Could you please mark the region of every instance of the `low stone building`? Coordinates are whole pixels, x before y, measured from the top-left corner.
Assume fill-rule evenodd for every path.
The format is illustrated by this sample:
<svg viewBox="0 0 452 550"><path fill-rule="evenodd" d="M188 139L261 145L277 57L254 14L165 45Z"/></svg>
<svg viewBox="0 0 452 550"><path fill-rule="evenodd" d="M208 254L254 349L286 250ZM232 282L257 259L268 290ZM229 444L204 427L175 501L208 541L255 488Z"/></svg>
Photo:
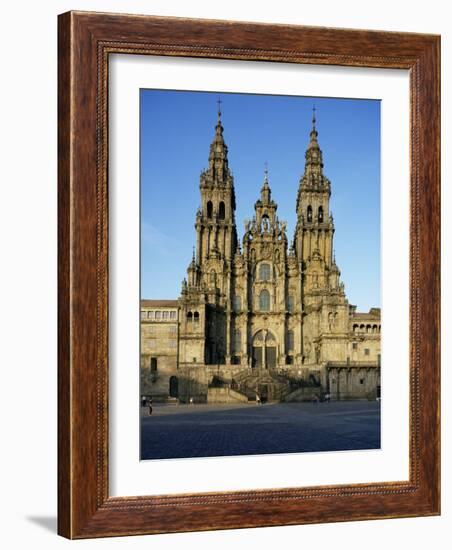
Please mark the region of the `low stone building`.
<svg viewBox="0 0 452 550"><path fill-rule="evenodd" d="M292 242L288 244L286 225L277 215L277 203L273 201L267 169L252 219L246 221L243 238L239 241L236 228L234 182L228 163L228 149L224 140L220 111L214 137L210 149L208 167L200 176L200 207L195 216L196 247L178 300L141 300L141 394L158 399L176 398L185 402L224 402L254 400L288 401L308 399L328 393L335 399L376 398L380 391L380 310L374 307L367 313L356 312L356 307L348 303L333 249L334 222L329 207L331 184L323 172L323 160L314 118L296 200L297 222Z"/></svg>

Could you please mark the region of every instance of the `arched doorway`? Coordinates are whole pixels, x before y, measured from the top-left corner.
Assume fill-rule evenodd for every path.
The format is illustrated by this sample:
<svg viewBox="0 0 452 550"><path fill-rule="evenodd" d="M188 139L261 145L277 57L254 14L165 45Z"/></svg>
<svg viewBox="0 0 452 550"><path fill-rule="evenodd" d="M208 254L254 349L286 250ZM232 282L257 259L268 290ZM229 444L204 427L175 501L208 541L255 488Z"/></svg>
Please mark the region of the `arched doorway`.
<svg viewBox="0 0 452 550"><path fill-rule="evenodd" d="M271 369L276 368L277 360L277 345L276 340L272 332L268 330L260 330L255 335L253 339L252 350L252 368L262 368Z"/></svg>
<svg viewBox="0 0 452 550"><path fill-rule="evenodd" d="M171 376L169 380L169 393L170 397L178 397L178 378L175 376Z"/></svg>

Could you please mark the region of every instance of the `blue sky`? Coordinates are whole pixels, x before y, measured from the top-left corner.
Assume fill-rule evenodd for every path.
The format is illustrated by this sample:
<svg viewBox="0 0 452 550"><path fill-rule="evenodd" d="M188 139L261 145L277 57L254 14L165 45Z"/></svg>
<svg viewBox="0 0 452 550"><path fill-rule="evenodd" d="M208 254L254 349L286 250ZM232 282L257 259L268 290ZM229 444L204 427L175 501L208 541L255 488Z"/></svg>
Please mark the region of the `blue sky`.
<svg viewBox="0 0 452 550"><path fill-rule="evenodd" d="M225 140L229 149L229 164L234 176L237 206L236 219L239 238L243 237L243 221L252 217L264 176L264 168L267 161L273 198L278 204L278 217L288 222L288 238L292 240L296 219L295 205L299 181L304 169L304 154L309 141L313 104L316 108L318 138L323 154L325 175L330 179L332 187L330 206L335 222L334 249L349 301L363 311L380 306L380 101L366 100L221 93L140 90L141 150L141 298L170 299L178 297L196 239L194 224L196 211L200 203L199 174L206 166L217 117L217 101L220 96Z"/></svg>

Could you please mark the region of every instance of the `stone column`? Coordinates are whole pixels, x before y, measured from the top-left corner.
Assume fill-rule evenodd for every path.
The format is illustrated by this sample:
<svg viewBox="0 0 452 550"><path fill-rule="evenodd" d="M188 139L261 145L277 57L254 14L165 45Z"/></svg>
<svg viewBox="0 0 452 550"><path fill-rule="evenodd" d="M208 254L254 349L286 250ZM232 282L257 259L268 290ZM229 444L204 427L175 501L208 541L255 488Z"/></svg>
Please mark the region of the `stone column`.
<svg viewBox="0 0 452 550"><path fill-rule="evenodd" d="M199 222L196 226L197 234L196 255L196 260L198 265L200 265L202 257L202 253L201 232L201 225Z"/></svg>

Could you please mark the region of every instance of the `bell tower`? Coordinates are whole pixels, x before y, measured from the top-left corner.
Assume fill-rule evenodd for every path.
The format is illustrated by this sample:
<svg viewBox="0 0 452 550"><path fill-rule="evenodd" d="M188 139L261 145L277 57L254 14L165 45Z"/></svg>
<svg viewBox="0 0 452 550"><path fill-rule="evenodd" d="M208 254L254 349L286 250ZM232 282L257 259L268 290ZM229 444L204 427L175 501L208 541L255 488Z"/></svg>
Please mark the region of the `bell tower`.
<svg viewBox="0 0 452 550"><path fill-rule="evenodd" d="M329 201L331 193L331 185L329 179L323 174L323 156L318 141L318 133L316 127L315 107L313 111L312 126L309 145L305 153L305 165L304 172L300 180L296 204L297 220L294 242L296 254L299 261L306 262L315 252L321 255L328 269L332 264L333 241L334 229L333 218L329 209Z"/></svg>
<svg viewBox="0 0 452 550"><path fill-rule="evenodd" d="M235 197L233 179L228 163L228 149L223 136L223 128L221 118L221 100L218 100L218 116L214 138L211 144L207 169L201 172L200 181L201 206L197 214L195 226L197 234L196 259L198 264L202 265L210 259L218 259L229 262L233 259L237 245L237 235L235 223Z"/></svg>

